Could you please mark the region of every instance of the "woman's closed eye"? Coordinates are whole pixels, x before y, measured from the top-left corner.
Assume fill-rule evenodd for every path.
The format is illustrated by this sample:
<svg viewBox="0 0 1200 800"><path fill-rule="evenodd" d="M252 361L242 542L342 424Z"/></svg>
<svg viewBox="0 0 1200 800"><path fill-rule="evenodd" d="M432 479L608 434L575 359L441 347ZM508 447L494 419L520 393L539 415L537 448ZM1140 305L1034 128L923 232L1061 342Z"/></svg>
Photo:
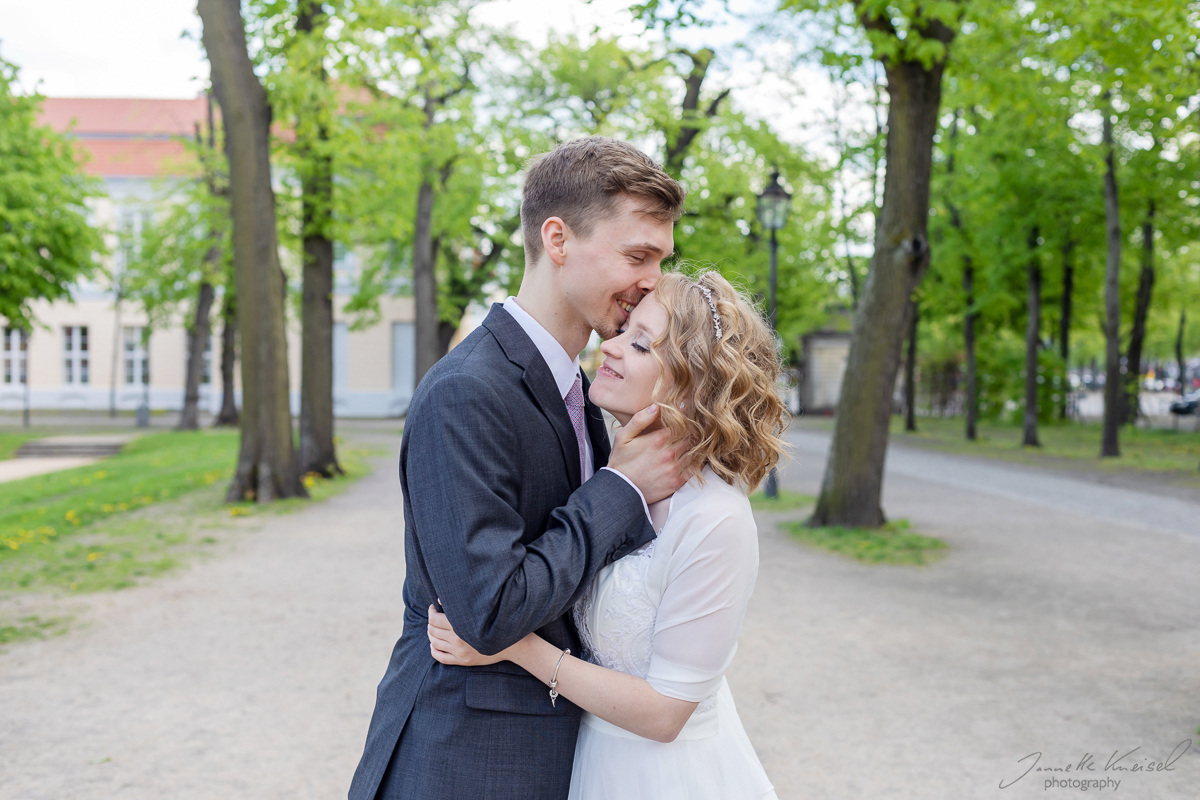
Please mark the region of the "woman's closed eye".
<svg viewBox="0 0 1200 800"><path fill-rule="evenodd" d="M636 339L629 345L637 352L644 354L649 354L651 351L648 345L642 342L641 339ZM627 329L621 328L616 331L616 337L623 336L627 331Z"/></svg>

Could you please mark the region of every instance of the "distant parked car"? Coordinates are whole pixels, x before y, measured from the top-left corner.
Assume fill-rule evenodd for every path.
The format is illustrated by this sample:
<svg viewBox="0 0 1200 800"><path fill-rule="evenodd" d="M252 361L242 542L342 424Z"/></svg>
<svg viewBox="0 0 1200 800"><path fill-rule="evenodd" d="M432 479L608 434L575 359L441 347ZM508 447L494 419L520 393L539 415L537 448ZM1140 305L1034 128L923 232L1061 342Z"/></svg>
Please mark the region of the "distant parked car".
<svg viewBox="0 0 1200 800"><path fill-rule="evenodd" d="M1172 403L1169 409L1172 414L1181 415L1192 415L1200 413L1200 391L1185 395L1178 401Z"/></svg>

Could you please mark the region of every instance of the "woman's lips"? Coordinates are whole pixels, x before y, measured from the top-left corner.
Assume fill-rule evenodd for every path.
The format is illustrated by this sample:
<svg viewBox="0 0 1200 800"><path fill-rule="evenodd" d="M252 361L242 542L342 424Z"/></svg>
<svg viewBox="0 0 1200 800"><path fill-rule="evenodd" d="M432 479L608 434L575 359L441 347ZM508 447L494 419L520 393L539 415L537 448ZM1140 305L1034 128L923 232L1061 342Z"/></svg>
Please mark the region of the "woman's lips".
<svg viewBox="0 0 1200 800"><path fill-rule="evenodd" d="M598 374L602 374L615 379L623 379L622 375L614 370L605 363L598 369Z"/></svg>

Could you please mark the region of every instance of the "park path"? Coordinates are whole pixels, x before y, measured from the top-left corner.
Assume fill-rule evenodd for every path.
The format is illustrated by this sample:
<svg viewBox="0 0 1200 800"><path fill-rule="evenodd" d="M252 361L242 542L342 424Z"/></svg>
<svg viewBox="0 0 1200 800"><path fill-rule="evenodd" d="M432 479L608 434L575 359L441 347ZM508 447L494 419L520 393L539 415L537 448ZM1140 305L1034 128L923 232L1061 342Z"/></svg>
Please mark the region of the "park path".
<svg viewBox="0 0 1200 800"><path fill-rule="evenodd" d="M1200 538L1105 512L1101 496L1053 505L1035 493L1046 475L1019 467L895 449L889 462L887 510L951 544L949 557L930 568L870 567L799 546L763 514L760 578L729 679L744 722L783 800L1023 798L1046 796L1044 780L1075 773L1032 773L1003 791L998 784L1022 774L1028 753L1042 752L1040 766L1074 765L1090 753L1096 769L1083 777L1121 779L1118 797L1147 800L1196 797L1200 780L1200 747L1194 745L1165 772L1116 773L1102 769L1112 753L1142 748L1120 762L1130 767L1165 758L1200 725ZM220 555L148 586L92 597L81 627L60 638L8 646L0 656L0 798L343 798L363 741L376 685L400 628L401 528L394 459L381 458L377 470L334 499L294 515L262 518L259 529L236 528L224 537ZM797 452L783 475L784 486L814 494L821 477L823 436L796 431ZM1067 481L1056 492L1086 492L1085 483ZM373 443L396 452L399 439L377 437ZM978 469L965 487L954 477Z"/></svg>

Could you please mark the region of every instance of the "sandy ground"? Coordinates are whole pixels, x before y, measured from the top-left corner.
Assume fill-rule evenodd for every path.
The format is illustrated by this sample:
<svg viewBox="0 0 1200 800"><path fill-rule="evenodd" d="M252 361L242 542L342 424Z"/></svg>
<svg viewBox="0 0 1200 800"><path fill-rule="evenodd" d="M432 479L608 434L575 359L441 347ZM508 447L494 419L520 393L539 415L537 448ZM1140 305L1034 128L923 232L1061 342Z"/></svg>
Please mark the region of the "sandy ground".
<svg viewBox="0 0 1200 800"><path fill-rule="evenodd" d="M7 482L91 464L101 460L97 458L71 457L32 457L26 458L0 460L0 483Z"/></svg>
<svg viewBox="0 0 1200 800"><path fill-rule="evenodd" d="M1138 800L1200 796L1200 746L1195 745L1161 772L1144 771L1186 740L1200 738L1200 502L1188 529L1188 505L1171 506L1156 525L1159 498L1128 497L1020 467L896 449L890 461L886 503L889 513L951 543L950 556L932 568L868 567L795 544L765 515L760 518L762 558L758 585L729 678L745 725L782 798L945 798L1073 796L1079 789L1044 788L1048 778L1120 779L1117 796ZM379 469L345 493L297 515L265 518L258 530L242 527L223 538L218 555L145 587L87 598L76 629L62 637L7 646L0 654L0 798L344 798L365 735L375 688L400 627L401 523L393 459L379 459ZM784 486L815 494L820 478L824 435L797 432L797 455L783 475ZM1004 790L1036 760L1041 769L1088 763L1091 772L1031 772ZM398 438L377 436L376 444L398 451ZM1138 772L1104 769L1111 760Z"/></svg>

